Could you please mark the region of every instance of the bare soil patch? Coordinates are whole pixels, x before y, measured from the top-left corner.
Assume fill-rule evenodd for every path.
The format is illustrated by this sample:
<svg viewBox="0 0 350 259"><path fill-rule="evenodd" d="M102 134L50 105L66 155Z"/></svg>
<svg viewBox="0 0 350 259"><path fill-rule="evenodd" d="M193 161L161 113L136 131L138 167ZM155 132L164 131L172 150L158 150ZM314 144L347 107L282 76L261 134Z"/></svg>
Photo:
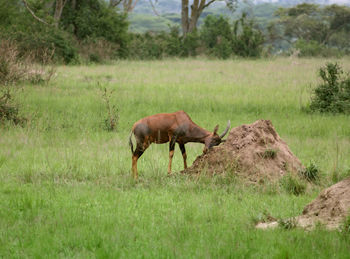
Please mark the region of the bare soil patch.
<svg viewBox="0 0 350 259"><path fill-rule="evenodd" d="M208 152L197 157L192 166L181 172L192 174L199 174L203 172L211 174L234 173L238 175L249 182L256 183L262 183L266 181L274 181L278 180L287 173L292 173L297 174L299 170L303 167L299 160L291 151L285 142L280 137L269 120L259 120L251 124L242 125L232 129L231 130L226 141L222 144L213 148Z"/></svg>

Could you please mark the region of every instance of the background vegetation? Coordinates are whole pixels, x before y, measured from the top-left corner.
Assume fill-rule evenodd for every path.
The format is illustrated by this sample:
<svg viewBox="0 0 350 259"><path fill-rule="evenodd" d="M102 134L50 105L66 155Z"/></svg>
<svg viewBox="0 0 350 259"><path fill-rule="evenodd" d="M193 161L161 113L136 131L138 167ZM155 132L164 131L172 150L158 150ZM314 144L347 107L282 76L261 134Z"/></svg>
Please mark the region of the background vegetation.
<svg viewBox="0 0 350 259"><path fill-rule="evenodd" d="M241 2L234 12L219 1L214 5L204 9L198 21L197 27L184 35L181 30L181 20L180 13L168 13L171 8L178 10L179 2L170 2L164 5L159 14L152 18L143 1L138 2L133 12L127 12L118 5L112 5L112 1L93 0L85 1L80 0L58 1L46 0L12 0L0 2L0 40L14 40L18 46L22 56L29 52L36 53L37 61L41 62L42 50L54 50L53 62L66 64L91 63L101 63L121 59L161 59L165 57L184 57L201 55L226 59L239 56L244 57L255 57L295 53L301 56L342 56L348 54L350 49L350 7L336 5L326 6L314 4L300 4L296 6L283 6L266 3L257 5L247 2ZM56 3L65 3L61 10Z"/></svg>

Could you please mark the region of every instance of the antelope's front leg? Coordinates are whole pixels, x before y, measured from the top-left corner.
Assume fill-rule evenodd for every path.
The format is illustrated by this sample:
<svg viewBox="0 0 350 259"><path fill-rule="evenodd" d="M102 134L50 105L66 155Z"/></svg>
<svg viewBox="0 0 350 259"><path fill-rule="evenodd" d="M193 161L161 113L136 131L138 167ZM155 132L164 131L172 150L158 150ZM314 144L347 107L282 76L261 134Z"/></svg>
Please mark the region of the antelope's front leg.
<svg viewBox="0 0 350 259"><path fill-rule="evenodd" d="M170 141L169 148L169 158L168 171L168 175L172 174L171 173L172 157L173 159L174 153L176 138L176 136L173 136Z"/></svg>
<svg viewBox="0 0 350 259"><path fill-rule="evenodd" d="M187 158L185 146L184 144L180 144L179 142L179 145L183 158L184 165L184 169L187 169L187 164L186 160Z"/></svg>

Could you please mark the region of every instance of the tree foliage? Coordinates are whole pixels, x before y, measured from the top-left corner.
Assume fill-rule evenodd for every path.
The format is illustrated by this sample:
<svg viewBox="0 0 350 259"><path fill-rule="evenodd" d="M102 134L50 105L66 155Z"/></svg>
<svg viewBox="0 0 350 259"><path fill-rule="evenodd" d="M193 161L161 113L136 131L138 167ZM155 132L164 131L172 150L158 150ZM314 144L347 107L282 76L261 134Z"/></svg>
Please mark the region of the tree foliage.
<svg viewBox="0 0 350 259"><path fill-rule="evenodd" d="M312 56L314 53L309 51L311 46L315 46L315 52L322 54L330 53L326 48L337 48L338 50L349 51L350 47L350 8L345 6L332 5L328 6L321 6L314 4L305 3L289 8L281 8L275 13L278 17L277 22L274 22L273 26L279 27L283 34L284 39L291 43L297 42L296 47L298 49L304 54L310 52Z"/></svg>

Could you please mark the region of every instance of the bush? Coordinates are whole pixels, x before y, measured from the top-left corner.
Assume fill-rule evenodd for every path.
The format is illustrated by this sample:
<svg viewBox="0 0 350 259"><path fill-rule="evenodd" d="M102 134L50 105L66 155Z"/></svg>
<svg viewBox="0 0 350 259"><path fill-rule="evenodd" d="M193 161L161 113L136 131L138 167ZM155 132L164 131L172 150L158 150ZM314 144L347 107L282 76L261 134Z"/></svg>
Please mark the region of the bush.
<svg viewBox="0 0 350 259"><path fill-rule="evenodd" d="M46 82L46 83L50 81L55 71L54 67L48 65L51 61L52 55L53 57L53 52L50 52L44 49L40 51L42 65L38 64L34 64L35 58L37 54L33 52L28 52L26 56L21 56L18 47L17 43L7 40L0 40L0 85L8 85L15 84L22 81L28 81L32 83L37 83Z"/></svg>
<svg viewBox="0 0 350 259"><path fill-rule="evenodd" d="M306 189L306 184L299 179L295 176L290 173L289 173L282 178L280 182L283 188L289 193L295 195L299 195L304 193Z"/></svg>
<svg viewBox="0 0 350 259"><path fill-rule="evenodd" d="M80 48L79 49L79 54L82 59L87 62L98 63L102 63L107 62L116 58L117 58L118 53L119 45L111 43L103 38L88 38L79 43Z"/></svg>
<svg viewBox="0 0 350 259"><path fill-rule="evenodd" d="M228 50L230 55L232 51L230 46L232 39L232 33L230 25L228 19L221 16L217 17L212 15L208 15L205 19L201 29L200 37L204 45L207 49L209 54L220 55L227 54ZM216 46L220 44L222 46Z"/></svg>
<svg viewBox="0 0 350 259"><path fill-rule="evenodd" d="M144 34L133 34L129 47L129 57L135 59L140 59L144 60L153 59L161 59L165 55L165 51L167 43L166 38L166 33L152 33L148 32Z"/></svg>
<svg viewBox="0 0 350 259"><path fill-rule="evenodd" d="M301 176L305 178L307 181L311 182L315 182L319 179L320 171L317 166L312 161L306 168L300 171Z"/></svg>
<svg viewBox="0 0 350 259"><path fill-rule="evenodd" d="M49 26L41 25L41 24L29 29L25 31L21 30L5 34L6 37L11 39L17 43L18 49L20 56L25 56L32 55L32 61L42 62L41 56L44 54L41 52L46 51L53 52L56 54L51 58L56 62L71 63L75 63L79 60L78 55L77 47L77 43L69 33L65 32Z"/></svg>
<svg viewBox="0 0 350 259"><path fill-rule="evenodd" d="M12 42L8 40L2 40L1 39L0 46L0 85L8 85L17 82L21 80L25 77L26 70L27 70L25 65L23 62L19 62L19 54L18 50L17 45Z"/></svg>
<svg viewBox="0 0 350 259"><path fill-rule="evenodd" d="M182 50L181 55L185 57L192 56L196 56L198 53L198 49L200 46L200 38L198 33L196 29L194 32L188 33L184 39L183 40Z"/></svg>
<svg viewBox="0 0 350 259"><path fill-rule="evenodd" d="M0 86L0 122L2 122L9 121L14 123L15 124L23 124L26 120L25 118L20 116L19 113L18 105L14 100L12 93L9 87L7 86Z"/></svg>
<svg viewBox="0 0 350 259"><path fill-rule="evenodd" d="M247 14L243 13L240 19L235 22L233 30L234 37L233 38L233 52L237 55L244 57L260 57L262 52L262 48L264 43L264 37L262 31L258 28L256 26L253 20L248 20L246 15Z"/></svg>
<svg viewBox="0 0 350 259"><path fill-rule="evenodd" d="M347 236L350 237L350 216L347 216L342 223L342 224L340 228L342 233Z"/></svg>
<svg viewBox="0 0 350 259"><path fill-rule="evenodd" d="M310 40L311 41L302 40L304 39L300 39L296 41L294 45L295 47L298 51L298 56L301 57L313 57L320 56L327 57L338 56L342 56L344 53L338 49L328 47L316 41Z"/></svg>
<svg viewBox="0 0 350 259"><path fill-rule="evenodd" d="M338 113L343 113L350 114L350 77L348 74L344 79L342 68L336 63L327 63L325 67L319 69L319 75L324 82L318 86L314 89L313 94L311 101L310 108L313 111L325 112Z"/></svg>

